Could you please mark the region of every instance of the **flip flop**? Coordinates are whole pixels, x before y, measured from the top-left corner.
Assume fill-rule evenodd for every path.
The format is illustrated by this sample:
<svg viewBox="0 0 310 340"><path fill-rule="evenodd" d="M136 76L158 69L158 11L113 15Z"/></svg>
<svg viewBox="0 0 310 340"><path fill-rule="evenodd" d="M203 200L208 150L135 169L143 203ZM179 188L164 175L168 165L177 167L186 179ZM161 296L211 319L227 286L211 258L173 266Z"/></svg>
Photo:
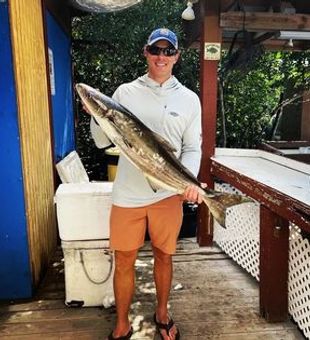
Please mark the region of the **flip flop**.
<svg viewBox="0 0 310 340"><path fill-rule="evenodd" d="M131 327L129 331L126 335L119 337L114 337L113 335L113 331L109 334L108 339L109 340L127 340L131 339L131 337L133 333L133 328Z"/></svg>
<svg viewBox="0 0 310 340"><path fill-rule="evenodd" d="M160 330L164 329L166 332L168 337L169 335L170 337L170 331L171 329L175 324L172 318L170 318L168 324L164 324L157 321L156 317L156 313L154 313L154 317L153 317L155 325L156 325L156 329L158 332L162 340L164 340L164 338L160 331ZM179 340L180 338L180 333L177 327L176 329L175 340Z"/></svg>

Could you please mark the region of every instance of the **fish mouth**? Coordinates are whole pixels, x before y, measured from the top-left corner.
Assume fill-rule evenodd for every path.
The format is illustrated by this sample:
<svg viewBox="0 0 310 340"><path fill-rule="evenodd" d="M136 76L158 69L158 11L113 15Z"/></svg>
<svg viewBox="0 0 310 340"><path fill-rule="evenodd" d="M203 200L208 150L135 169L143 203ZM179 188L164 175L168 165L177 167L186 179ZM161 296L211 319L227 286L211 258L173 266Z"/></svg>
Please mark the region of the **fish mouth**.
<svg viewBox="0 0 310 340"><path fill-rule="evenodd" d="M86 101L87 96L87 92L88 92L86 88L86 85L81 83L79 83L75 85L75 88L77 92L83 103L87 102Z"/></svg>
<svg viewBox="0 0 310 340"><path fill-rule="evenodd" d="M81 99L83 99L87 97L87 93L88 95L92 89L92 88L87 85L82 83L79 83L75 85L75 88Z"/></svg>
<svg viewBox="0 0 310 340"><path fill-rule="evenodd" d="M95 113L96 109L101 108L100 113L107 112L108 108L105 104L105 103L100 96L101 94L99 91L93 88L88 85L81 83L79 83L75 85L76 90L83 104L89 109L91 114Z"/></svg>

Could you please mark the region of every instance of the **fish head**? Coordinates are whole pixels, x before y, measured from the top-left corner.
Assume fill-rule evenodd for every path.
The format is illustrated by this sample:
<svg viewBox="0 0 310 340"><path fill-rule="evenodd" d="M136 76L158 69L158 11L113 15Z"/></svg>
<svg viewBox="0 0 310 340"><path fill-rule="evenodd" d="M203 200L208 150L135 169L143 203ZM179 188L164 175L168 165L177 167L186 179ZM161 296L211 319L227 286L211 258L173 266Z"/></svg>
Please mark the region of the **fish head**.
<svg viewBox="0 0 310 340"><path fill-rule="evenodd" d="M113 106L113 103L111 103L111 99L103 94L99 90L95 89L88 85L82 83L78 83L75 87L80 98L83 104L86 108L88 112L92 115L96 117L104 118L108 115L110 110Z"/></svg>

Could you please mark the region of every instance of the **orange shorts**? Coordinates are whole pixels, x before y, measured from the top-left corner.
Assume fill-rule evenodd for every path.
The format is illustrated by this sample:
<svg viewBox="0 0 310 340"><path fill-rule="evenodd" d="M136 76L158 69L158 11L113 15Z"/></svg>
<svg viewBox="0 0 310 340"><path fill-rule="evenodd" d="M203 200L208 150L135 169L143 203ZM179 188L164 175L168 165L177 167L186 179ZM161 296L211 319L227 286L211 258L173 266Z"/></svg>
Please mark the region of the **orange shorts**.
<svg viewBox="0 0 310 340"><path fill-rule="evenodd" d="M175 254L177 240L180 230L183 216L182 199L178 194L167 198L155 203L146 206L134 208L121 207L112 205L110 220L110 248L113 250L128 251L137 249L143 246L146 230L148 227L148 232L153 246L168 254Z"/></svg>

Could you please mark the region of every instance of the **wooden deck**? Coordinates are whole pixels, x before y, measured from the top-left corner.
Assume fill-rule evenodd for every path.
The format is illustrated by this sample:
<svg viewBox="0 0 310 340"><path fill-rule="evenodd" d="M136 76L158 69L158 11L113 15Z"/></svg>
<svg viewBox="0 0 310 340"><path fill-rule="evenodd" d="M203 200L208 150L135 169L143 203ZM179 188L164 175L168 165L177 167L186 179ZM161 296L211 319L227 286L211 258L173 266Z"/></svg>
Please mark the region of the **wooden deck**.
<svg viewBox="0 0 310 340"><path fill-rule="evenodd" d="M204 340L208 339L235 340L280 339L284 340L305 339L294 323L290 321L279 323L268 323L259 316L258 284L250 275L246 273L229 258L217 247L199 248L193 239L181 239L179 244L177 253L174 258L175 271L171 299L171 312L181 331L182 339L187 340ZM5 303L0 304L0 339L86 339L104 339L113 327L115 316L115 308L105 309L101 307L70 308L64 305L64 275L61 249L59 250L51 267L35 298L30 301ZM152 256L150 248L147 243L140 253L137 263L137 289L132 308L132 321L135 332L132 339L159 339L152 322L152 316L154 311L155 291L152 279Z"/></svg>

